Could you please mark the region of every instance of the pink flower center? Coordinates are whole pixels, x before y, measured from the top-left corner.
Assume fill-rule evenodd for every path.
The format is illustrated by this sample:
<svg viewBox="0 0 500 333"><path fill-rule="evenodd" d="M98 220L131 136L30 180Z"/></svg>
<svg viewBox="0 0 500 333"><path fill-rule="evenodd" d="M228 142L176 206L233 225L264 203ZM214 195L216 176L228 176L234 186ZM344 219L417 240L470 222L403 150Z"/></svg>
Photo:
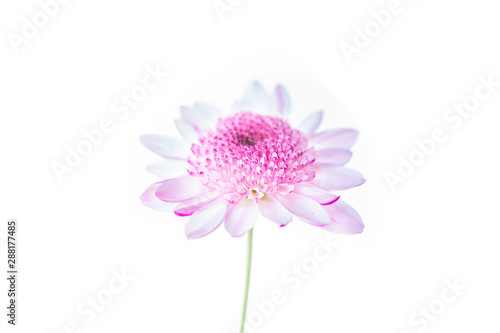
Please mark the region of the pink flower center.
<svg viewBox="0 0 500 333"><path fill-rule="evenodd" d="M314 174L303 169L314 161L314 150L308 147L308 141L305 135L299 131L290 127L287 121L281 118L254 114L247 112L240 112L219 121L215 130L207 133L199 139L199 143L192 146L193 156L188 159L191 165L190 174L203 176L206 187L215 189L226 195L229 200L244 196L254 200L260 199L267 193L281 192L291 188L294 184L314 177Z"/></svg>

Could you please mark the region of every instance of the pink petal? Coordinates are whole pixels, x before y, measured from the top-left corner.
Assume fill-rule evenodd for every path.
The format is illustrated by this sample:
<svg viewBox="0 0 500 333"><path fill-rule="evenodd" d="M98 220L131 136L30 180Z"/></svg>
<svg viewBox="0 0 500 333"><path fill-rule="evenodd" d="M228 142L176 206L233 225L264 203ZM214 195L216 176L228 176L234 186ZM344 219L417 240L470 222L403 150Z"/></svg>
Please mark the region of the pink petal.
<svg viewBox="0 0 500 333"><path fill-rule="evenodd" d="M141 143L147 148L156 154L162 157L166 158L170 158L187 159L187 158L191 152L191 144L182 139L173 138L165 136L153 134L145 135L140 137Z"/></svg>
<svg viewBox="0 0 500 333"><path fill-rule="evenodd" d="M234 204L238 202L241 198L240 194L236 193L238 192L233 192L231 193L226 193L223 195L226 201L232 204Z"/></svg>
<svg viewBox="0 0 500 333"><path fill-rule="evenodd" d="M252 229L256 222L258 217L258 209L257 202L253 200L243 199L231 208L227 214L225 220L224 225L227 231L234 237L240 237L244 235L251 229Z"/></svg>
<svg viewBox="0 0 500 333"><path fill-rule="evenodd" d="M303 221L310 224L317 226L322 226L330 224L330 218L328 214L324 208L316 201L308 197L303 196L292 192L285 196L278 194L276 196L277 200L289 211Z"/></svg>
<svg viewBox="0 0 500 333"><path fill-rule="evenodd" d="M295 188L293 192L313 199L322 205L330 205L339 199L339 196L323 190L313 184L309 182L300 182Z"/></svg>
<svg viewBox="0 0 500 333"><path fill-rule="evenodd" d="M272 99L272 110L278 115L282 117L286 117L290 112L291 107L291 103L289 95L286 89L281 85L277 85L274 91L274 93Z"/></svg>
<svg viewBox="0 0 500 333"><path fill-rule="evenodd" d="M318 111L311 114L304 119L297 127L298 131L299 130L307 136L311 135L316 131L320 124L322 120L323 116L323 111Z"/></svg>
<svg viewBox="0 0 500 333"><path fill-rule="evenodd" d="M197 210L190 216L188 221L185 226L185 233L188 239L196 239L208 235L222 224L227 208L227 203L222 197L214 201Z"/></svg>
<svg viewBox="0 0 500 333"><path fill-rule="evenodd" d="M175 204L165 202L160 200L156 197L156 192L159 186L163 184L166 181L161 181L151 185L144 191L140 197L141 202L145 205L153 209L161 211L166 211L170 212L173 208Z"/></svg>
<svg viewBox="0 0 500 333"><path fill-rule="evenodd" d="M184 175L175 178L166 180L164 183L159 186L156 192L156 195L160 200L168 202L180 202L194 197L199 195L205 189L204 185L200 182L200 178L188 175Z"/></svg>
<svg viewBox="0 0 500 333"><path fill-rule="evenodd" d="M199 133L197 131L194 127L194 126L189 123L183 119L181 118L179 119L175 119L174 121L177 128L180 134L189 142L197 142Z"/></svg>
<svg viewBox="0 0 500 333"><path fill-rule="evenodd" d="M293 217L289 211L272 195L266 195L258 201L258 204L260 212L264 217L276 223L281 227L286 225L293 220Z"/></svg>
<svg viewBox="0 0 500 333"><path fill-rule="evenodd" d="M316 151L316 156L315 163L325 163L339 165L344 165L349 161L352 156L352 152L350 150L344 149L330 148L332 149L325 149Z"/></svg>
<svg viewBox="0 0 500 333"><path fill-rule="evenodd" d="M279 194L286 195L293 191L295 186L294 185L286 184L279 184L277 188L277 190Z"/></svg>
<svg viewBox="0 0 500 333"><path fill-rule="evenodd" d="M221 111L214 107L210 105L202 103L196 103L191 107L186 107L184 106L180 108L182 118L187 122L192 125L197 132L200 132L207 129L214 128L218 121L223 115Z"/></svg>
<svg viewBox="0 0 500 333"><path fill-rule="evenodd" d="M174 178L180 175L187 174L187 169L190 165L187 161L178 159L166 159L150 164L146 166L146 170L159 177L162 179L167 179Z"/></svg>
<svg viewBox="0 0 500 333"><path fill-rule="evenodd" d="M179 216L189 216L199 209L219 198L223 195L217 191L213 190L199 195L191 199L186 200L179 203L175 208L174 213Z"/></svg>
<svg viewBox="0 0 500 333"><path fill-rule="evenodd" d="M265 114L269 114L271 106L270 102L270 98L267 92L259 82L255 81L250 84L245 93L241 101L237 103L237 107L236 111L249 111L254 113Z"/></svg>
<svg viewBox="0 0 500 333"><path fill-rule="evenodd" d="M315 135L311 138L309 144L315 147L316 150L332 148L336 148L349 149L353 145L357 138L358 132L353 129L349 129L342 128L338 129L333 129L322 132Z"/></svg>
<svg viewBox="0 0 500 333"><path fill-rule="evenodd" d="M315 172L315 177L312 182L319 187L329 191L339 190L343 190L358 186L366 182L362 175L358 171L340 166L321 163L313 163L312 168Z"/></svg>
<svg viewBox="0 0 500 333"><path fill-rule="evenodd" d="M364 230L364 225L361 218L354 208L353 208L344 201L343 200L339 200L333 204L326 206L324 206L328 213L331 218L331 222L329 225L321 227L324 229L331 232L346 234L355 234L360 233Z"/></svg>

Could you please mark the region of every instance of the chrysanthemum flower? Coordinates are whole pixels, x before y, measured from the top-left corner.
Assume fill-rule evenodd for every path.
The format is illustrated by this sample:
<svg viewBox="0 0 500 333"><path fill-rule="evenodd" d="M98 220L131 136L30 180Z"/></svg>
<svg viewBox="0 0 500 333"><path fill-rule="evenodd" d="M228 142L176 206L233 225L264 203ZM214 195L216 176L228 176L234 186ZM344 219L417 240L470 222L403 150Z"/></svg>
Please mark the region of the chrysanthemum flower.
<svg viewBox="0 0 500 333"><path fill-rule="evenodd" d="M253 228L260 215L282 227L291 222L294 218L332 232L351 234L363 232L363 222L355 210L332 192L348 189L363 184L365 180L359 172L343 167L352 158L350 149L359 134L356 130L340 128L317 132L323 116L323 111L313 112L294 128L286 121L290 111L290 101L287 91L278 84L271 97L259 83L253 82L241 100L235 104L231 113L226 115L215 108L198 102L191 107L181 107L181 118L174 121L183 139L157 135L143 135L140 140L146 147L163 158L160 162L149 165L146 169L164 179L151 185L141 196L142 202L149 207L162 210L173 210L176 215L188 217L184 230L189 240L208 235L223 223L226 229L232 236L241 237Z"/></svg>

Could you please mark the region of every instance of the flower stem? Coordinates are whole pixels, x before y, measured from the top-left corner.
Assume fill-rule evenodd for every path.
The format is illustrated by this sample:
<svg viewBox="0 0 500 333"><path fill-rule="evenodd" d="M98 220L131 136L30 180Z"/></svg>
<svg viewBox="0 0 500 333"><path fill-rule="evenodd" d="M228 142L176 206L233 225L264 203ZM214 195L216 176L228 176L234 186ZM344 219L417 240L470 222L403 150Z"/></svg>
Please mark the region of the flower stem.
<svg viewBox="0 0 500 333"><path fill-rule="evenodd" d="M244 331L245 322L247 309L249 289L250 280L251 266L252 259L253 237L253 228L248 231L247 254L246 278L245 287L243 307L241 324L240 329L240 333L243 333Z"/></svg>

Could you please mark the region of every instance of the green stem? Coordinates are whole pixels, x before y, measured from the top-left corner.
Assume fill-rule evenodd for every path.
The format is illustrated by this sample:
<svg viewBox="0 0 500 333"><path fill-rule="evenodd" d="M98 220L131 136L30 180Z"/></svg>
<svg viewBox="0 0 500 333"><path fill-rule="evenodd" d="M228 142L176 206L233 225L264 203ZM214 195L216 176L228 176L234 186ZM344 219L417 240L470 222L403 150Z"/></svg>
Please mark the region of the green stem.
<svg viewBox="0 0 500 333"><path fill-rule="evenodd" d="M248 300L249 288L250 281L251 265L252 258L253 236L253 227L248 233L247 252L247 256L246 277L245 288L243 308L242 315L242 319L240 329L240 333L244 333L244 328L246 316Z"/></svg>

